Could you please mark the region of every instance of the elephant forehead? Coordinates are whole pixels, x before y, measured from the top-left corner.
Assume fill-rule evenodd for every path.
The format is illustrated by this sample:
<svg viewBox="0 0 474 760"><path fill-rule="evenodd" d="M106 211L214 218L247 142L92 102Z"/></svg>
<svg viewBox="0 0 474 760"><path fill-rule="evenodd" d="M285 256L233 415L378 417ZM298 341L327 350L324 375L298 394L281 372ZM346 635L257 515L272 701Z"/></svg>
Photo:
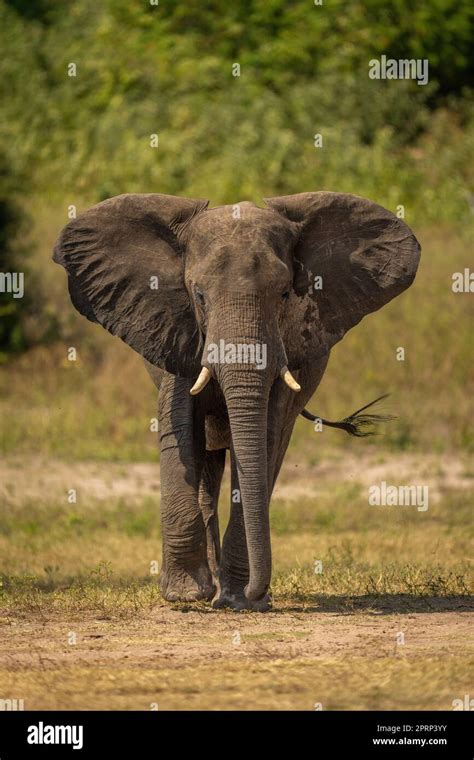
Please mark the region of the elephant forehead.
<svg viewBox="0 0 474 760"><path fill-rule="evenodd" d="M257 250L259 243L275 247L279 245L289 245L295 238L298 232L297 225L270 210L261 208L250 202L241 202L234 204L221 206L210 209L196 217L191 226L190 233L190 241L204 243L208 245L215 241L219 244L229 243L251 245L253 250Z"/></svg>

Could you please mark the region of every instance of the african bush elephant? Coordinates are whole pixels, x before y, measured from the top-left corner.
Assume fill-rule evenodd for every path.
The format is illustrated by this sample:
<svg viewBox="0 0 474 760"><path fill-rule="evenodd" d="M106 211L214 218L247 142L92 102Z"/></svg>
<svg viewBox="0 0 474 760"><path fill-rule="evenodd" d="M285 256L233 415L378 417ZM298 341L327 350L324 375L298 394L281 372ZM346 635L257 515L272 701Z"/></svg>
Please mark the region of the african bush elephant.
<svg viewBox="0 0 474 760"><path fill-rule="evenodd" d="M158 194L126 194L101 202L65 226L55 248L54 259L67 269L70 296L78 312L118 336L143 357L158 388L163 556L160 583L166 600L213 599L213 606L260 610L268 609L271 572L269 501L296 420L322 379L332 346L367 314L383 306L413 283L421 249L409 226L385 209L362 197L334 192L309 192L266 200L266 209L249 202L208 208L208 202ZM232 498L229 523L220 547L217 507L226 449L230 449ZM339 426L359 435L361 430L356 415ZM372 417L361 415L361 425Z"/></svg>

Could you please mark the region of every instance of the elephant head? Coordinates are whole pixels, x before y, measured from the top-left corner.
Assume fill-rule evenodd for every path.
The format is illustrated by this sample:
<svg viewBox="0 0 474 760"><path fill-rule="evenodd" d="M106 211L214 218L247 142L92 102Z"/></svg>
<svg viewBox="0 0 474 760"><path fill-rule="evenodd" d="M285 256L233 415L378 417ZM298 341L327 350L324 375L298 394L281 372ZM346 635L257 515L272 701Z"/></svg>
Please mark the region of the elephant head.
<svg viewBox="0 0 474 760"><path fill-rule="evenodd" d="M224 394L238 469L249 557L250 579L245 593L252 601L263 596L269 584L271 569L266 460L268 398L274 382L285 382L296 393L300 387L291 373L327 355L334 344L367 314L377 310L410 285L416 273L421 248L408 226L388 211L366 199L341 193L317 192L267 199L265 209L248 202L208 209L208 202L155 194L125 194L96 205L65 227L55 248L54 259L67 269L71 300L80 313L118 336L152 364L174 374L196 380L190 392L197 395L212 376Z"/></svg>

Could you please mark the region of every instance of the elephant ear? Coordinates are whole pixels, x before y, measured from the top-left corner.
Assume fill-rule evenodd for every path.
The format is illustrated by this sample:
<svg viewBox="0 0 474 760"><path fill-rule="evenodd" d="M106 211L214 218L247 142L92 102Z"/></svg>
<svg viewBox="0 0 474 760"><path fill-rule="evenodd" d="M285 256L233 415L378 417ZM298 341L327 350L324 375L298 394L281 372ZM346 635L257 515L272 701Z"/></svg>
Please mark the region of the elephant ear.
<svg viewBox="0 0 474 760"><path fill-rule="evenodd" d="M409 227L389 211L367 199L348 194L329 192L313 192L264 200L268 207L301 226L300 236L294 250L295 280L290 305L299 324L298 340L294 341L295 323L293 319L292 340L287 341L289 366L295 368L308 361L323 355L366 315L377 310L408 288L414 279L420 256L420 246Z"/></svg>
<svg viewBox="0 0 474 760"><path fill-rule="evenodd" d="M152 364L176 375L194 377L200 370L200 335L184 282L182 252L187 226L194 216L207 208L208 202L157 194L128 194L115 197L98 204L68 224L63 230L55 247L53 259L67 270L70 297L75 308L91 321L99 323L114 335L119 337Z"/></svg>

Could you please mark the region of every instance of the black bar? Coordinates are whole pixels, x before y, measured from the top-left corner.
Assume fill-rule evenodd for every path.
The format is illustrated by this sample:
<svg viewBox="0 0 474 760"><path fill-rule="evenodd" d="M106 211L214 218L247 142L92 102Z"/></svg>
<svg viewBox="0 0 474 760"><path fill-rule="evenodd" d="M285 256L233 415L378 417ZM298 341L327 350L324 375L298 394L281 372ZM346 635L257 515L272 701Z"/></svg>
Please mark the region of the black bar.
<svg viewBox="0 0 474 760"><path fill-rule="evenodd" d="M160 711L152 712L19 711L15 712L0 712L0 760L16 760L23 757L56 758L132 757L137 760L148 753L155 757L162 755L182 755L186 750L204 752L209 741L215 754L222 758L228 750L234 754L241 748L250 754L259 743L267 748L272 745L300 754L304 746L310 757L330 757L328 751L338 756L345 752L366 757L454 758L461 760L473 757L472 732L472 714L466 711L374 712L361 711L267 712L194 712L188 711L174 712ZM53 738L57 744L46 743Z"/></svg>

